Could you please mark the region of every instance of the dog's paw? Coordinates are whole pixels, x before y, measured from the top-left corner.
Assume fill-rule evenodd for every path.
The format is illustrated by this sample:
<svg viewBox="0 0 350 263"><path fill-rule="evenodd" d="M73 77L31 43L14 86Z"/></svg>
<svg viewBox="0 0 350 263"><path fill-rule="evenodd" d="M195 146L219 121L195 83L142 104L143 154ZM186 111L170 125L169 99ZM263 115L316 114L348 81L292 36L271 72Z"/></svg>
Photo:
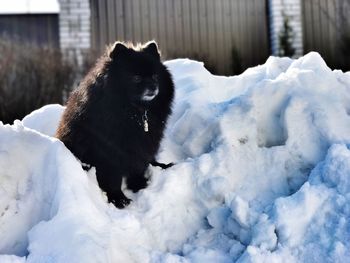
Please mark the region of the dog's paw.
<svg viewBox="0 0 350 263"><path fill-rule="evenodd" d="M108 201L114 204L115 207L119 208L123 208L129 205L132 201L132 200L128 198L121 192L119 193L108 197Z"/></svg>
<svg viewBox="0 0 350 263"><path fill-rule="evenodd" d="M131 199L125 197L125 198L120 199L116 200L111 200L111 203L113 203L115 207L120 208L120 209L124 208L129 205L132 201Z"/></svg>

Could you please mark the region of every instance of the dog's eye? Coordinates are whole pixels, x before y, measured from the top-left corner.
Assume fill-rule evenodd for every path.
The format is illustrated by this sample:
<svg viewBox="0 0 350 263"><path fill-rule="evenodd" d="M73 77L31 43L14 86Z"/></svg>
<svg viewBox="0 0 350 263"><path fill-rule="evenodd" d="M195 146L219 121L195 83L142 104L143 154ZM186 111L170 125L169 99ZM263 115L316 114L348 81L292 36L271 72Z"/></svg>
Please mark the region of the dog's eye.
<svg viewBox="0 0 350 263"><path fill-rule="evenodd" d="M158 75L156 74L154 74L153 73L152 78L154 81L158 81Z"/></svg>
<svg viewBox="0 0 350 263"><path fill-rule="evenodd" d="M142 79L140 75L136 75L134 76L133 77L133 82L138 83L140 83Z"/></svg>

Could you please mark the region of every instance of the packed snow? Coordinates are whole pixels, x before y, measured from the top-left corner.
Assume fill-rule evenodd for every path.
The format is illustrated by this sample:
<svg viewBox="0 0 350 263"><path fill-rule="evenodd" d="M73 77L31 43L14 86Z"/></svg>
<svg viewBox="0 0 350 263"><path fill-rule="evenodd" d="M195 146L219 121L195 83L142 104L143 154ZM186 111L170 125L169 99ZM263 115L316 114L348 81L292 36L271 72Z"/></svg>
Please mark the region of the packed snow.
<svg viewBox="0 0 350 263"><path fill-rule="evenodd" d="M318 53L310 53L298 59L270 57L265 64L247 70L239 76L225 77L211 75L200 62L182 59L165 62L174 77L176 89L175 102L158 158L162 162L175 162L174 166L165 170L149 166L150 185L138 193L125 192L133 201L131 205L121 210L108 203L96 182L94 169L85 172L78 161L61 142L53 138L63 107L59 105L49 105L32 113L13 125L0 125L0 262L172 262L218 262L347 262L350 257L350 72L331 71Z"/></svg>

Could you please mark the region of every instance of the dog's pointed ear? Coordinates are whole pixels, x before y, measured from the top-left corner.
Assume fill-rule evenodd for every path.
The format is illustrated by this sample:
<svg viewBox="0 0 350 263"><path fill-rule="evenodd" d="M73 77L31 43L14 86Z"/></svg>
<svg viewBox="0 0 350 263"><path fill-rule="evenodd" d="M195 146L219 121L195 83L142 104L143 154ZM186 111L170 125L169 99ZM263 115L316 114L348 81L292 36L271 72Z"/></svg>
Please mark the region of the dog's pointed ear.
<svg viewBox="0 0 350 263"><path fill-rule="evenodd" d="M113 59L120 55L125 54L128 50L128 48L121 42L115 42L112 46L109 52L109 57Z"/></svg>
<svg viewBox="0 0 350 263"><path fill-rule="evenodd" d="M157 43L155 41L151 41L147 43L146 43L143 48L143 51L159 59L160 59L160 53L158 49Z"/></svg>

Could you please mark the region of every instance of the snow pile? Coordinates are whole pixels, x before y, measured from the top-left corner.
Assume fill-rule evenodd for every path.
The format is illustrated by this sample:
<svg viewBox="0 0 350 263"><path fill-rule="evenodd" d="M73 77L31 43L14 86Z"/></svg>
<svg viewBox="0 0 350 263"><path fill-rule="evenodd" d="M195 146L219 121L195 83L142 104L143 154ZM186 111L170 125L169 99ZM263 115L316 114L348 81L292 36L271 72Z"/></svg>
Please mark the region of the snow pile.
<svg viewBox="0 0 350 263"><path fill-rule="evenodd" d="M52 137L63 109L60 105L51 105L37 111L11 126L0 126L0 254L0 262L236 262L345 262L350 255L350 148L350 73L331 71L317 53L311 53L297 60L270 57L264 65L249 69L241 75L227 78L212 75L198 62L187 60L174 60L166 63L174 76L176 87L176 100L158 159L164 162L176 162L174 166L166 170L150 167L152 178L149 187L136 194L126 192L134 201L128 208L120 210L107 203L105 197L98 188L93 169L87 175L78 162L62 143Z"/></svg>
<svg viewBox="0 0 350 263"><path fill-rule="evenodd" d="M58 127L59 121L63 112L65 108L58 104L51 104L53 105L48 105L41 108L35 111L23 118L22 122L25 127L35 130L41 133L52 137L55 136L56 131Z"/></svg>

